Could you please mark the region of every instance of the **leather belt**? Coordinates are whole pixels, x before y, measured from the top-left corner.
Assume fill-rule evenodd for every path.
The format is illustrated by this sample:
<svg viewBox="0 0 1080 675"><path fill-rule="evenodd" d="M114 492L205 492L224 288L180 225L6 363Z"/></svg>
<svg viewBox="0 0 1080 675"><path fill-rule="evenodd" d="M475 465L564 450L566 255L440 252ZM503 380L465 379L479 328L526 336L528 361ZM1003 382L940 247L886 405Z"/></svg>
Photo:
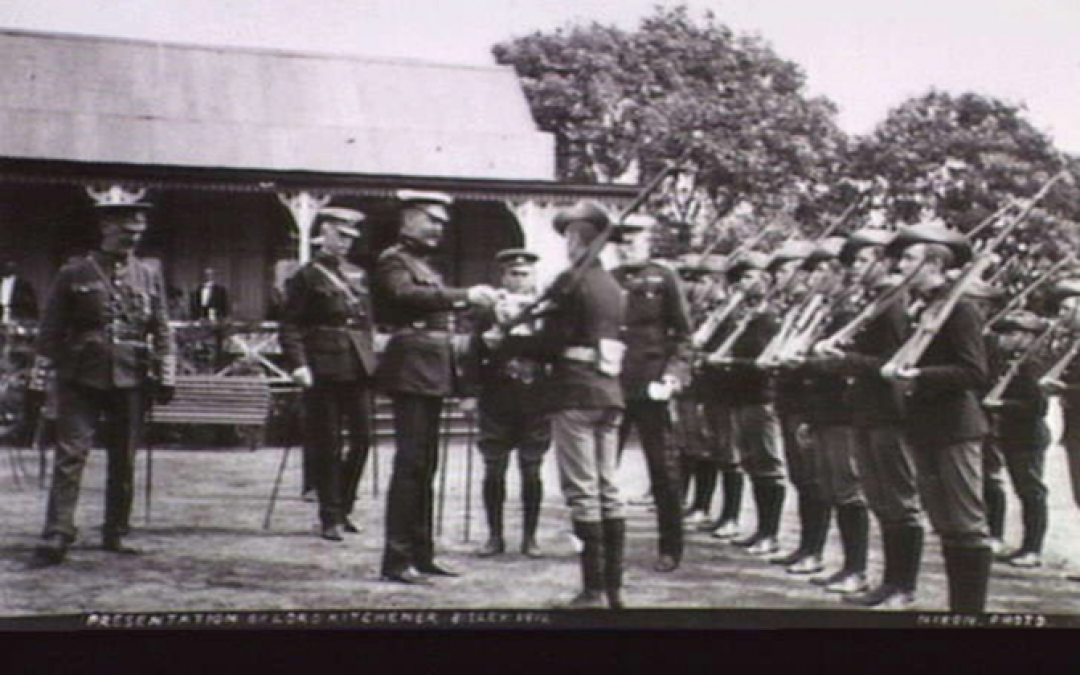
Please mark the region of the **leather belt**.
<svg viewBox="0 0 1080 675"><path fill-rule="evenodd" d="M572 346L564 349L561 355L564 359L586 363L593 364L597 363L599 359L599 353L598 348L582 346Z"/></svg>
<svg viewBox="0 0 1080 675"><path fill-rule="evenodd" d="M420 334L439 339L448 339L453 337L455 334L447 330L431 329L411 327L405 327L395 331L393 335L399 335Z"/></svg>

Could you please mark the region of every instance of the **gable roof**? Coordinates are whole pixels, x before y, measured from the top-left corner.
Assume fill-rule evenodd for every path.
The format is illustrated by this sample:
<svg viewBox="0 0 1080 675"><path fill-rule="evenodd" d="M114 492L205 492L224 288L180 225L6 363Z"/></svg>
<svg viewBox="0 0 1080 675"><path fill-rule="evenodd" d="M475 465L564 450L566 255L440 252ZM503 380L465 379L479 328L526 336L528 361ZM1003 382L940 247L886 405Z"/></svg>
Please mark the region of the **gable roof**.
<svg viewBox="0 0 1080 675"><path fill-rule="evenodd" d="M539 180L554 179L554 141L550 134L538 132L513 69L497 66L458 66L399 60L238 48L209 47L19 31L0 31L0 145L0 156L71 161L422 176Z"/></svg>

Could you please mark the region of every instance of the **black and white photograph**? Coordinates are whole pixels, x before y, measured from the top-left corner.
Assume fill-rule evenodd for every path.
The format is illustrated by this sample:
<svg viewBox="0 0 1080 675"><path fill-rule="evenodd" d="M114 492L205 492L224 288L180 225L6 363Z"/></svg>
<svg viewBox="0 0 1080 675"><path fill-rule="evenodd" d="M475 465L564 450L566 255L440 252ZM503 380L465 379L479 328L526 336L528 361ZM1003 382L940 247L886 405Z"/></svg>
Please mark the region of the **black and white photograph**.
<svg viewBox="0 0 1080 675"><path fill-rule="evenodd" d="M0 631L489 629L1062 628L1080 626L1080 41L1080 8L1074 0L617 0L3 0L0 20Z"/></svg>

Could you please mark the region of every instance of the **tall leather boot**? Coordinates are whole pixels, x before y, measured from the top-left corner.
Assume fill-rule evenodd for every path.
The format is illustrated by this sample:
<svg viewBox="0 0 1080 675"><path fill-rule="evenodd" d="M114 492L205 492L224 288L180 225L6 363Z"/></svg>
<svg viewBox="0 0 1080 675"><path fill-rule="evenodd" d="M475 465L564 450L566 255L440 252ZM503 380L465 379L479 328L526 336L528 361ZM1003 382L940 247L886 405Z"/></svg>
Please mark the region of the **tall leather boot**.
<svg viewBox="0 0 1080 675"><path fill-rule="evenodd" d="M543 483L538 470L534 472L526 472L523 477L522 489L523 511L523 524L522 553L528 557L533 558L541 557L542 553L536 541L536 536L543 497Z"/></svg>
<svg viewBox="0 0 1080 675"><path fill-rule="evenodd" d="M505 553L505 541L503 535L503 510L505 498L505 479L501 476L489 476L484 477L482 493L489 530L489 539L481 548L477 554L481 557L491 557Z"/></svg>
<svg viewBox="0 0 1080 675"><path fill-rule="evenodd" d="M692 507L691 492L691 481L696 475L695 470L698 460L694 458L683 456L681 460L682 468L679 485L681 498L680 503L685 506L685 510L689 511Z"/></svg>
<svg viewBox="0 0 1080 675"><path fill-rule="evenodd" d="M582 590L563 607L567 609L602 609L608 607L605 597L604 563L605 559L604 535L602 523L594 522L573 521L573 531L582 544L580 559L582 582Z"/></svg>
<svg viewBox="0 0 1080 675"><path fill-rule="evenodd" d="M993 551L988 547L969 548L943 545L942 549L948 580L950 612L974 614L985 612L985 608L990 572L993 559Z"/></svg>
<svg viewBox="0 0 1080 675"><path fill-rule="evenodd" d="M909 525L896 528L896 563L895 582L903 590L913 594L917 590L918 580L924 546L925 529L920 525Z"/></svg>
<svg viewBox="0 0 1080 675"><path fill-rule="evenodd" d="M765 537L765 533L769 519L769 490L767 481L757 480L751 480L751 492L754 500L757 519L756 529L751 535L742 537L732 540L731 544L742 547L752 547Z"/></svg>
<svg viewBox="0 0 1080 675"><path fill-rule="evenodd" d="M620 609L624 608L621 593L624 565L625 537L625 520L621 519L603 520L604 550L604 579L608 605L612 609Z"/></svg>
<svg viewBox="0 0 1080 675"><path fill-rule="evenodd" d="M778 534L783 505L786 494L786 489L782 481L769 479L763 483L766 511L766 520L764 524L763 533L766 537L775 538Z"/></svg>
<svg viewBox="0 0 1080 675"><path fill-rule="evenodd" d="M1046 497L1042 495L1032 495L1021 498L1023 530L1023 537L1020 549L1023 552L1041 554L1042 549L1048 525L1048 509Z"/></svg>
<svg viewBox="0 0 1080 675"><path fill-rule="evenodd" d="M1006 496L1001 484L993 481L985 481L983 491L987 521L991 537L999 541L1003 540L1006 511Z"/></svg>
<svg viewBox="0 0 1080 675"><path fill-rule="evenodd" d="M864 574L867 567L869 528L868 510L864 504L857 503L840 506L837 510L837 518L844 558L843 569L850 573Z"/></svg>
<svg viewBox="0 0 1080 675"><path fill-rule="evenodd" d="M695 484L695 493L694 500L691 506L691 510L698 510L705 514L710 512L717 483L718 473L718 468L714 463L706 461L699 461L696 468L694 480Z"/></svg>
<svg viewBox="0 0 1080 675"><path fill-rule="evenodd" d="M722 471L722 485L724 493L722 511L719 519L721 523L737 522L741 513L742 498L745 480L741 471L736 468Z"/></svg>
<svg viewBox="0 0 1080 675"><path fill-rule="evenodd" d="M795 550L785 555L768 559L770 563L782 565L791 565L808 556L811 548L810 541L812 534L812 524L814 501L805 490L797 493L798 503L798 517L800 526L799 535L799 545Z"/></svg>

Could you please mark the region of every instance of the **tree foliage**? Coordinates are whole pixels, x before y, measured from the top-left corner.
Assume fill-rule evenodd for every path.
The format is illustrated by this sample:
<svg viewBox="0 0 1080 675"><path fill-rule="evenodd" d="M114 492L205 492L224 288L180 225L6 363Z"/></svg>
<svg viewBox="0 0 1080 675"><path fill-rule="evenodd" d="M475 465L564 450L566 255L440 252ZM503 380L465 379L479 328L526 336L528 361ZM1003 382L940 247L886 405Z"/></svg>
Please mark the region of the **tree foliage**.
<svg viewBox="0 0 1080 675"><path fill-rule="evenodd" d="M852 177L875 185L875 205L892 224L903 224L934 217L967 233L1011 201L1029 199L1053 176L1065 168L1076 168L1077 161L1056 151L1050 139L1025 119L1022 107L976 93L952 94L934 90L912 98L892 110L872 134L853 143L851 162ZM1076 222L1080 213L1080 192L1074 184L1060 182L1036 208L1024 226L1011 237L1002 251L1011 259L1011 268L1002 272L1000 281L1012 286L1020 285L1051 260L1059 259L1067 251L1075 251L1080 240ZM979 238L996 233L995 227L980 229Z"/></svg>
<svg viewBox="0 0 1080 675"><path fill-rule="evenodd" d="M835 106L827 100L806 95L804 74L797 65L780 57L758 37L736 34L709 14L697 21L685 7L658 8L633 31L598 24L570 25L548 33L538 32L497 45L492 49L498 62L515 67L539 127L555 134L560 155L559 179L582 182L605 182L646 177L690 146L690 182L671 192L670 219L703 227L724 217L741 205L751 205L759 213L793 208L793 200L820 205L843 166L846 139L835 123Z"/></svg>

